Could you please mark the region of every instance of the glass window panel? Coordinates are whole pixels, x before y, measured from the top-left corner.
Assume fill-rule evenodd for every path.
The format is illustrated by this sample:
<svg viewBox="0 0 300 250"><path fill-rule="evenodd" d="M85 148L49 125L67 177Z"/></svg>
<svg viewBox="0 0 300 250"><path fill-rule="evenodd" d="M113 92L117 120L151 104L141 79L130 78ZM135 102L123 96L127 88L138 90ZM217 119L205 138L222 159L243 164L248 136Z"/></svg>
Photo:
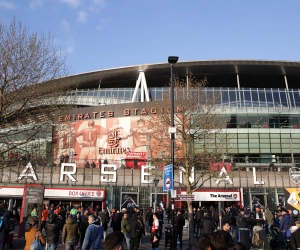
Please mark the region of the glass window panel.
<svg viewBox="0 0 300 250"><path fill-rule="evenodd" d="M118 93L118 97L123 98L124 96L125 95L123 90L119 90Z"/></svg>
<svg viewBox="0 0 300 250"><path fill-rule="evenodd" d="M260 138L260 143L269 143L271 141L268 139Z"/></svg>
<svg viewBox="0 0 300 250"><path fill-rule="evenodd" d="M258 143L258 140L256 139L249 139L249 143Z"/></svg>
<svg viewBox="0 0 300 250"><path fill-rule="evenodd" d="M259 148L259 144L257 143L252 142L254 143L249 143L249 148Z"/></svg>
<svg viewBox="0 0 300 250"><path fill-rule="evenodd" d="M270 148L270 144L260 144L260 148Z"/></svg>
<svg viewBox="0 0 300 250"><path fill-rule="evenodd" d="M239 150L241 148L248 148L248 143L246 144L239 143L238 146Z"/></svg>
<svg viewBox="0 0 300 250"><path fill-rule="evenodd" d="M280 143L273 143L271 142L270 146L271 144L271 148L281 148L281 147Z"/></svg>
<svg viewBox="0 0 300 250"><path fill-rule="evenodd" d="M284 149L290 149L290 144L281 144L281 147Z"/></svg>
<svg viewBox="0 0 300 250"><path fill-rule="evenodd" d="M222 104L226 106L229 104L228 91L228 89L224 89L222 92L221 99L222 97Z"/></svg>
<svg viewBox="0 0 300 250"><path fill-rule="evenodd" d="M280 138L280 134L270 134L270 138Z"/></svg>
<svg viewBox="0 0 300 250"><path fill-rule="evenodd" d="M293 143L292 148L294 149L300 149L300 144L297 144ZM297 151L298 151L299 150L297 150Z"/></svg>
<svg viewBox="0 0 300 250"><path fill-rule="evenodd" d="M245 114L239 114L238 116L237 114L237 119L238 127L241 128L248 128L249 126L248 122L247 121L247 115Z"/></svg>
<svg viewBox="0 0 300 250"><path fill-rule="evenodd" d="M251 91L244 91L244 99L242 103L242 106L251 107L252 107L250 92Z"/></svg>
<svg viewBox="0 0 300 250"><path fill-rule="evenodd" d="M265 107L266 105L265 92L263 91L259 91L259 96L260 106Z"/></svg>
<svg viewBox="0 0 300 250"><path fill-rule="evenodd" d="M267 105L269 107L273 107L273 99L271 91L266 91Z"/></svg>
<svg viewBox="0 0 300 250"><path fill-rule="evenodd" d="M269 138L271 136L268 134L260 134L260 136L259 134L260 138Z"/></svg>
<svg viewBox="0 0 300 250"><path fill-rule="evenodd" d="M251 125L252 128L258 127L258 121L259 119L257 115L255 114L248 114L248 121Z"/></svg>
<svg viewBox="0 0 300 250"><path fill-rule="evenodd" d="M229 90L230 105L233 106L237 106L236 94L234 90Z"/></svg>
<svg viewBox="0 0 300 250"><path fill-rule="evenodd" d="M257 140L259 138L259 134L249 134L249 138L255 139L254 138Z"/></svg>
<svg viewBox="0 0 300 250"><path fill-rule="evenodd" d="M290 134L283 134L282 132L281 137L283 139L290 139Z"/></svg>
<svg viewBox="0 0 300 250"><path fill-rule="evenodd" d="M260 151L262 153L271 153L271 150L268 148L261 148Z"/></svg>
<svg viewBox="0 0 300 250"><path fill-rule="evenodd" d="M248 148L239 148L238 151L240 153L248 153L249 149L248 151Z"/></svg>
<svg viewBox="0 0 300 250"><path fill-rule="evenodd" d="M287 107L288 106L287 103L286 93L283 91L280 92L281 103L282 105Z"/></svg>
<svg viewBox="0 0 300 250"><path fill-rule="evenodd" d="M238 143L248 143L248 138L239 138L238 141Z"/></svg>
<svg viewBox="0 0 300 250"><path fill-rule="evenodd" d="M299 91L300 90L296 91L294 89L293 94L297 108L298 107L300 106L300 96Z"/></svg>
<svg viewBox="0 0 300 250"><path fill-rule="evenodd" d="M290 149L289 148L287 149L283 148L285 149L282 149L282 153L290 153Z"/></svg>
<svg viewBox="0 0 300 250"><path fill-rule="evenodd" d="M259 153L259 148L250 148L249 151L251 153Z"/></svg>
<svg viewBox="0 0 300 250"><path fill-rule="evenodd" d="M279 95L278 90L274 90L276 91L273 91L274 104L276 107L280 107L281 106L280 103Z"/></svg>
<svg viewBox="0 0 300 250"><path fill-rule="evenodd" d="M271 144L275 143L279 143L280 144L282 142L280 141L282 140L278 139L271 138Z"/></svg>
<svg viewBox="0 0 300 250"><path fill-rule="evenodd" d="M248 138L248 134L238 134L238 138Z"/></svg>
<svg viewBox="0 0 300 250"><path fill-rule="evenodd" d="M258 95L256 90L252 90L251 92L253 105L254 107L258 107Z"/></svg>

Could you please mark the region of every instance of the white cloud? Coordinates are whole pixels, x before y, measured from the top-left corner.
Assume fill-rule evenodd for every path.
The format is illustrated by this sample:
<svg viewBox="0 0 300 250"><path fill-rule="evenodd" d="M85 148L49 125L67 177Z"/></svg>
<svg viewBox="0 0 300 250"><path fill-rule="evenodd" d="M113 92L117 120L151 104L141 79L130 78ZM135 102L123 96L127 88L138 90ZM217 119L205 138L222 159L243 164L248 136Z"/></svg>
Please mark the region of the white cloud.
<svg viewBox="0 0 300 250"><path fill-rule="evenodd" d="M84 11L80 11L79 13L79 17L78 15L77 21L82 22L86 22L87 20L88 13Z"/></svg>
<svg viewBox="0 0 300 250"><path fill-rule="evenodd" d="M71 7L74 8L78 8L80 6L81 2L80 0L61 0L61 2L65 3Z"/></svg>
<svg viewBox="0 0 300 250"><path fill-rule="evenodd" d="M0 0L0 8L3 8L11 10L15 10L16 8L16 6L11 2L13 1Z"/></svg>
<svg viewBox="0 0 300 250"><path fill-rule="evenodd" d="M32 0L29 5L31 9L34 9L39 7L42 6L42 0Z"/></svg>
<svg viewBox="0 0 300 250"><path fill-rule="evenodd" d="M100 11L105 5L105 0L92 0L92 2L87 8L89 11L94 12Z"/></svg>
<svg viewBox="0 0 300 250"><path fill-rule="evenodd" d="M61 22L62 26L65 31L70 31L70 25L69 24L66 20L62 20Z"/></svg>
<svg viewBox="0 0 300 250"><path fill-rule="evenodd" d="M74 46L72 45L70 46L68 46L66 50L66 53L73 53L74 49Z"/></svg>

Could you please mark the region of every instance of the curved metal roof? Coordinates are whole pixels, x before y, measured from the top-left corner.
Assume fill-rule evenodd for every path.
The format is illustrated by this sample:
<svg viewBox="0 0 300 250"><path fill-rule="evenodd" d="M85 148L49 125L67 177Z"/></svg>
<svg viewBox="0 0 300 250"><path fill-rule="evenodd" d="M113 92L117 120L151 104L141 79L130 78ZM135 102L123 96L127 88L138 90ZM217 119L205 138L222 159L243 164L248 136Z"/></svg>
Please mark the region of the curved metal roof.
<svg viewBox="0 0 300 250"><path fill-rule="evenodd" d="M216 60L212 61L195 61L179 62L174 65L174 73L178 76L183 78L187 73L191 72L198 78L208 77L209 87L237 87L237 74L239 75L240 87L263 88L285 88L285 82L284 75L286 75L289 88L298 88L300 81L300 62L286 61L250 60ZM144 70L148 87L162 87L168 85L170 77L170 63L159 63L157 64L141 65L101 70L79 74L68 77L72 88L86 89L89 88L103 88L118 88L135 87L136 82L139 70Z"/></svg>

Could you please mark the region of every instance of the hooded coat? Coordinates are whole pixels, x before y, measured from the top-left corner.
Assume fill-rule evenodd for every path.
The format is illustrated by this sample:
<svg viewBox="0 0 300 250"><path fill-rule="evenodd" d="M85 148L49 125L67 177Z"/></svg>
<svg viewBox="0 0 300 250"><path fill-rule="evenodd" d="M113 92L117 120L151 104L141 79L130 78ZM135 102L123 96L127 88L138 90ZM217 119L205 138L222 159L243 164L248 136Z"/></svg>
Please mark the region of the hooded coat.
<svg viewBox="0 0 300 250"><path fill-rule="evenodd" d="M79 228L77 221L72 218L68 218L65 225L64 225L63 229L62 238L62 242L71 241L73 241L78 240L79 236L80 233Z"/></svg>
<svg viewBox="0 0 300 250"><path fill-rule="evenodd" d="M60 230L61 228L61 224L57 222L57 215L53 214L50 214L45 226L46 228L47 235L46 239L48 244L58 243L57 242L59 241Z"/></svg>
<svg viewBox="0 0 300 250"><path fill-rule="evenodd" d="M3 223L2 227L0 231L0 243L6 243L9 235L9 232L14 230L15 227L12 220L11 221L12 215L13 215L11 211L6 211L3 216Z"/></svg>

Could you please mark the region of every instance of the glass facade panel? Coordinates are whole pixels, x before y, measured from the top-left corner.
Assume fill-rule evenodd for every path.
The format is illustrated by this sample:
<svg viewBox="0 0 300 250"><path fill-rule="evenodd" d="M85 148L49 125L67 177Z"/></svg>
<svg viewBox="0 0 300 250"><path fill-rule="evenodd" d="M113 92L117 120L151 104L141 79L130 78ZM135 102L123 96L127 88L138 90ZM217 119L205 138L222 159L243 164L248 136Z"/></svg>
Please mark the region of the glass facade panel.
<svg viewBox="0 0 300 250"><path fill-rule="evenodd" d="M239 145L241 143L248 143L248 138L239 138L238 141Z"/></svg>
<svg viewBox="0 0 300 250"><path fill-rule="evenodd" d="M249 148L249 152L252 153L259 153L259 148Z"/></svg>
<svg viewBox="0 0 300 250"><path fill-rule="evenodd" d="M270 134L270 138L280 138L280 134Z"/></svg>
<svg viewBox="0 0 300 250"><path fill-rule="evenodd" d="M270 148L270 144L260 144L260 148Z"/></svg>
<svg viewBox="0 0 300 250"><path fill-rule="evenodd" d="M271 144L277 143L279 144L282 142L280 141L282 140L278 139L273 138L275 139L271 138Z"/></svg>
<svg viewBox="0 0 300 250"><path fill-rule="evenodd" d="M260 138L270 138L270 134L259 134Z"/></svg>
<svg viewBox="0 0 300 250"><path fill-rule="evenodd" d="M240 139L241 138L248 138L248 134L238 134L238 138Z"/></svg>
<svg viewBox="0 0 300 250"><path fill-rule="evenodd" d="M268 139L260 138L260 143L269 143L271 141Z"/></svg>
<svg viewBox="0 0 300 250"><path fill-rule="evenodd" d="M270 148L261 148L260 151L262 153L271 153L271 152Z"/></svg>
<svg viewBox="0 0 300 250"><path fill-rule="evenodd" d="M246 144L239 143L238 145L239 149L242 148L248 148L248 143Z"/></svg>
<svg viewBox="0 0 300 250"><path fill-rule="evenodd" d="M248 153L248 148L239 148L238 151L240 153Z"/></svg>

